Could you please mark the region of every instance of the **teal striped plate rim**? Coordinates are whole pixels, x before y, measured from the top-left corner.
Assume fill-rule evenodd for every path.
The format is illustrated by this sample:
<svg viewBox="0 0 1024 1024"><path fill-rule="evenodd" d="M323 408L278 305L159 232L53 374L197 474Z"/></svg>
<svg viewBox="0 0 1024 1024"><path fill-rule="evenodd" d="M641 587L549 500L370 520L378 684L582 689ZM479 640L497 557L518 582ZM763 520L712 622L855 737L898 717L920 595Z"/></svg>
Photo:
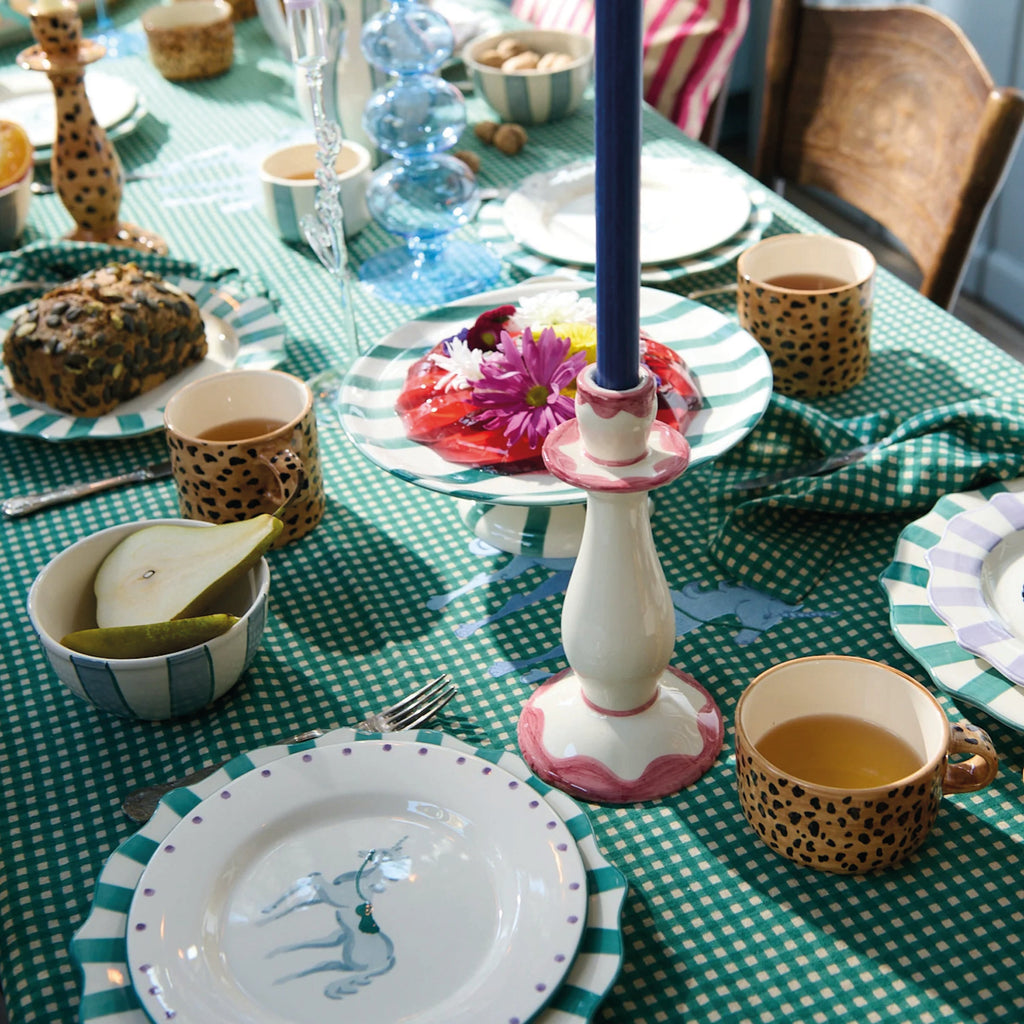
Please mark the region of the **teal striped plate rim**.
<svg viewBox="0 0 1024 1024"><path fill-rule="evenodd" d="M394 331L352 365L341 388L337 409L341 422L357 448L375 464L402 479L454 497L505 505L550 506L582 502L582 492L541 471L508 476L449 462L427 446L409 440L394 409L410 366L439 341L472 324L481 312L541 291L573 289L593 299L596 289L588 282L548 278L474 296L427 314ZM761 419L772 394L772 370L761 344L729 318L712 309L672 293L646 287L641 289L640 323L649 335L682 355L697 384L703 405L685 433L691 447L690 466L715 458L740 442Z"/></svg>
<svg viewBox="0 0 1024 1024"><path fill-rule="evenodd" d="M286 328L268 299L262 296L246 296L230 285L169 275L166 279L194 296L204 316L209 350L204 360L169 379L154 389L121 404L108 414L93 418L68 415L23 397L12 390L6 370L0 388L0 432L58 442L85 439L116 439L133 437L163 429L163 408L173 392L198 377L238 368L271 370L285 360ZM5 334L23 305L0 313L0 333Z"/></svg>
<svg viewBox="0 0 1024 1024"><path fill-rule="evenodd" d="M712 270L725 265L761 238L771 222L773 214L767 203L767 192L762 186L747 187L751 205L750 213L742 228L732 237L705 251L678 261L657 265L646 265L641 268L641 282L647 286L675 281L687 276ZM502 260L531 275L537 276L569 271L587 279L594 279L593 267L557 262L524 246L511 235L504 221L503 201L484 203L476 219L479 236Z"/></svg>
<svg viewBox="0 0 1024 1024"><path fill-rule="evenodd" d="M380 740L382 735L344 728L305 743L266 747L237 757L202 782L167 793L149 822L119 845L106 862L96 882L89 916L71 940L70 950L81 976L80 1024L151 1024L131 984L126 957L128 915L135 889L151 858L178 822L227 783L284 756L311 748ZM626 890L626 878L600 853L588 816L571 797L537 779L519 757L509 752L476 747L440 732L421 730L388 734L388 741L403 740L451 748L498 766L529 785L540 795L567 827L578 848L586 873L588 890L585 928L572 966L546 1006L531 1018L531 1024L580 1024L591 1020L620 972L623 954L621 912Z"/></svg>
<svg viewBox="0 0 1024 1024"><path fill-rule="evenodd" d="M941 498L927 515L907 526L898 537L893 560L878 578L889 599L891 627L898 641L922 666L941 690L966 703L982 709L1004 724L1024 731L1024 690L1007 679L987 662L959 646L953 630L932 610L927 591L929 572L926 553L940 542L948 522L959 513L982 507L994 493L1024 491L1023 479L996 483L975 491L948 494Z"/></svg>

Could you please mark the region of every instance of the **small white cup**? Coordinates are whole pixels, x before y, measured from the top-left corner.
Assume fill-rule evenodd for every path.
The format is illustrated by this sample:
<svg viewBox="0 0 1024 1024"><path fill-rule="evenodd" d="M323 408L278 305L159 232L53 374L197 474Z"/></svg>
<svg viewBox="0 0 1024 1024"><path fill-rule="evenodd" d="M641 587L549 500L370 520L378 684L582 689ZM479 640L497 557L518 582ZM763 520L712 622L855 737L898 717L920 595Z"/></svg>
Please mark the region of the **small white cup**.
<svg viewBox="0 0 1024 1024"><path fill-rule="evenodd" d="M306 242L301 225L303 216L314 213L316 191L317 147L315 143L302 143L276 150L263 160L260 170L266 216L283 240L290 242ZM366 148L351 140L345 140L335 165L341 188L341 199L346 237L352 237L371 220L365 199L371 171L371 156Z"/></svg>

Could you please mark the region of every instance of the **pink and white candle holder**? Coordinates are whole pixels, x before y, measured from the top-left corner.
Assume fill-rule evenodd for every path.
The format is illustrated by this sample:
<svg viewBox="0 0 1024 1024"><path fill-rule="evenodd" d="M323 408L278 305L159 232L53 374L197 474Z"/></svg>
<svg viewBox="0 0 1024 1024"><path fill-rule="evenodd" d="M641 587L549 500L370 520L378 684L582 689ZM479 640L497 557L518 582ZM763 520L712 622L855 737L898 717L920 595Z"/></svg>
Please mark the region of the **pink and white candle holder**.
<svg viewBox="0 0 1024 1024"><path fill-rule="evenodd" d="M524 707L518 725L519 747L534 773L556 787L587 801L612 804L650 800L673 793L694 782L708 770L721 749L724 733L722 715L710 694L690 675L669 665L675 642L675 618L669 590L653 541L648 508L648 492L679 477L689 462L689 444L676 430L655 420L657 400L654 376L643 366L639 385L623 392L597 386L591 364L577 378L576 417L551 431L543 448L544 462L553 476L587 491L587 510L580 551L565 596L561 621L562 639L570 667L540 686Z"/></svg>

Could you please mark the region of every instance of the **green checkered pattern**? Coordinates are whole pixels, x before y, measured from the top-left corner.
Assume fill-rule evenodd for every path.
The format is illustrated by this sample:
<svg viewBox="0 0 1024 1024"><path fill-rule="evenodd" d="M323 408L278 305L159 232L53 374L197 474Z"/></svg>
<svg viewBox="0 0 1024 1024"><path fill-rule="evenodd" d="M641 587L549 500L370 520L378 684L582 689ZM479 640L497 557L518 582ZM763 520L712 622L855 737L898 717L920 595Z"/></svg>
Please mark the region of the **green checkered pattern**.
<svg viewBox="0 0 1024 1024"><path fill-rule="evenodd" d="M1024 402L1014 396L973 398L933 407L901 421L884 409L844 420L831 417L820 408L777 394L756 430L718 462L724 486L713 501L724 522L712 541L711 552L729 576L793 601L801 600L850 544L856 544L859 531L871 516L902 515L925 511L947 492L971 489L996 480L1013 479L1024 473ZM746 492L737 492L728 485L776 469L786 469L814 457L884 440L884 444L857 463L822 476L798 478Z"/></svg>
<svg viewBox="0 0 1024 1024"><path fill-rule="evenodd" d="M995 784L983 793L948 797L927 845L903 869L886 875L849 879L806 872L771 854L746 826L735 795L731 718L739 692L754 676L779 660L825 652L878 658L929 683L928 675L892 635L879 575L891 560L898 535L919 509L861 515L849 495L843 520L856 532L789 602L755 623L750 591L734 589L712 547L735 507L750 498L730 491L735 477L840 445L773 411L743 452L696 468L656 495L655 538L671 589L691 598L673 663L691 672L715 697L728 724L724 751L706 776L676 796L639 806L588 808L599 848L630 880L622 917L624 960L619 978L594 1016L601 1022L1008 1022L1024 1020L1021 772L1024 755L1020 734L979 709L939 695L951 717L966 715L989 730L1004 760ZM0 978L14 1024L69 1024L77 1019L79 983L67 946L90 910L95 879L112 851L134 831L118 809L121 796L135 786L263 745L307 727L347 725L445 668L461 688L437 724L475 746L514 750L517 718L537 675L558 672L560 594L527 600L552 577L552 566L479 552L449 499L390 476L360 457L341 430L325 422L322 436L328 507L323 523L304 541L273 553L270 618L260 654L239 685L214 708L186 720L146 724L108 716L76 700L55 679L30 628L24 602L33 577L55 552L84 535L123 520L177 514L171 482L138 486L0 525L3 718L0 739L5 824L0 839ZM290 333L288 369L303 377L350 362L338 287L307 249L282 245L255 204L255 146L300 129L289 67L274 54L258 22L238 25L235 67L223 78L175 86L161 79L142 56L98 65L140 87L150 114L116 145L127 168L163 168L163 176L128 184L121 215L167 238L173 257L212 274L227 270L274 298ZM816 406L857 439L948 403L1015 398L1024 386L1022 367L884 272L878 286L871 372L862 386ZM8 435L0 439L0 476L7 492L37 490L153 462L165 452L160 436L57 444ZM481 184L500 187L592 152L592 122L587 109L567 121L529 129L530 142L515 158L464 139L482 158ZM834 538L819 514L793 509L770 553L751 542L743 558L771 566L771 583L780 584ZM383 303L357 288L355 312L362 348L424 310ZM71 226L58 198L35 197L26 242L53 241ZM651 151L712 159L650 113L643 126ZM772 232L818 229L812 221L771 195ZM729 282L736 270L731 263L670 284L681 293ZM395 241L373 225L351 245L355 264ZM779 456L752 458L775 430ZM117 10L122 23L143 9L136 0ZM481 574L499 574L487 585L461 590ZM520 274L507 265L498 284L513 284ZM471 120L489 116L474 98ZM706 300L729 313L730 297Z"/></svg>

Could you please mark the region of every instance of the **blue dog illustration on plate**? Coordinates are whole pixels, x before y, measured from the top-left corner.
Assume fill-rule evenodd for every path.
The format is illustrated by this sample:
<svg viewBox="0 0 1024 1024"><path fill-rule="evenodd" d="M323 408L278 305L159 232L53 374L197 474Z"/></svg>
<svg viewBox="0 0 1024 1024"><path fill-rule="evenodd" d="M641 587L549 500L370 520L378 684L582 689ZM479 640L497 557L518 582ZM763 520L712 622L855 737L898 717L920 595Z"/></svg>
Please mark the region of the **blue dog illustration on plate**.
<svg viewBox="0 0 1024 1024"><path fill-rule="evenodd" d="M360 851L363 860L357 869L345 872L329 883L319 871L301 878L281 896L262 911L265 916L258 924L266 925L294 912L320 905L332 906L337 927L326 936L275 948L267 957L304 950L338 950L335 955L277 979L277 985L320 972L341 972L343 976L328 983L323 990L326 997L336 1000L355 993L374 978L391 970L395 963L394 944L389 935L382 931L374 917L370 893L383 893L389 883L408 879L411 868L411 858L402 855L403 838L389 848Z"/></svg>

